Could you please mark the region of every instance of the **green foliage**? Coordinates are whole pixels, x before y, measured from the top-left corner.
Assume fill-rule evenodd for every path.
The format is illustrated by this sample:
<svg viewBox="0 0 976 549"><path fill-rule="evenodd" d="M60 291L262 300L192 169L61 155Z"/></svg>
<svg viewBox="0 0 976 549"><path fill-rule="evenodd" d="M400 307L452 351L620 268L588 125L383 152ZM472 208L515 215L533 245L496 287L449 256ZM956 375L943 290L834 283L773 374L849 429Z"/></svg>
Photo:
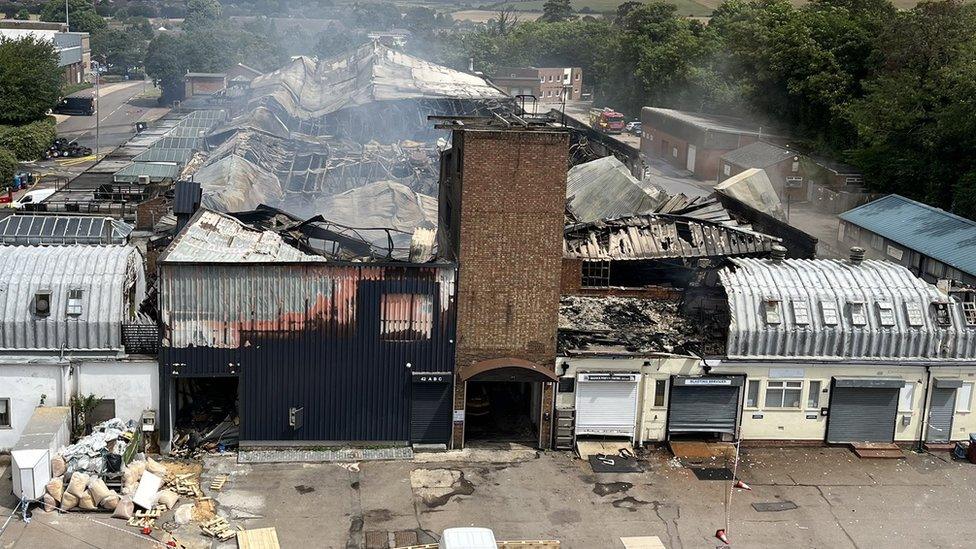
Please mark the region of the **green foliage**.
<svg viewBox="0 0 976 549"><path fill-rule="evenodd" d="M90 420L90 414L101 402L101 398L97 397L93 394L86 395L73 395L70 399L70 407L72 411L72 436L74 441L85 435L86 431L86 427L91 427Z"/></svg>
<svg viewBox="0 0 976 549"><path fill-rule="evenodd" d="M29 161L41 158L46 150L50 147L56 136L56 126L53 118L47 117L19 126L0 126L0 148L10 152L20 161Z"/></svg>
<svg viewBox="0 0 976 549"><path fill-rule="evenodd" d="M91 37L91 43L92 55L100 60L104 59L109 64L114 66L120 72L124 73L131 67L141 66L145 54L146 42L139 34L129 29L112 29L105 30L96 34Z"/></svg>
<svg viewBox="0 0 976 549"><path fill-rule="evenodd" d="M543 13L539 20L543 22L561 22L570 20L574 18L573 11L570 0L545 0L543 7Z"/></svg>
<svg viewBox="0 0 976 549"><path fill-rule="evenodd" d="M314 54L321 59L328 58L360 45L366 42L368 38L365 34L347 30L343 28L319 33L314 48Z"/></svg>
<svg viewBox="0 0 976 549"><path fill-rule="evenodd" d="M14 16L14 19L21 20L29 20L30 14L26 7L19 9Z"/></svg>
<svg viewBox="0 0 976 549"><path fill-rule="evenodd" d="M221 7L218 0L187 0L186 5L187 13L182 25L183 30L187 32L193 32L213 28L217 23L220 18L221 11Z"/></svg>
<svg viewBox="0 0 976 549"><path fill-rule="evenodd" d="M13 153L6 149L0 148L0 190L11 184L18 167L18 162Z"/></svg>
<svg viewBox="0 0 976 549"><path fill-rule="evenodd" d="M68 9L70 30L74 32L84 32L95 33L106 28L107 24L103 18L97 14L91 2L87 0L68 0ZM49 0L42 8L40 15L41 21L60 22L65 22L65 0Z"/></svg>
<svg viewBox="0 0 976 549"><path fill-rule="evenodd" d="M60 97L62 76L54 46L50 43L30 36L17 40L0 39L0 124L20 124L39 119L56 104Z"/></svg>
<svg viewBox="0 0 976 549"><path fill-rule="evenodd" d="M400 8L392 3L369 2L367 3L357 3L353 5L350 11L350 23L357 28L362 28L372 30L386 30L401 26L401 15Z"/></svg>

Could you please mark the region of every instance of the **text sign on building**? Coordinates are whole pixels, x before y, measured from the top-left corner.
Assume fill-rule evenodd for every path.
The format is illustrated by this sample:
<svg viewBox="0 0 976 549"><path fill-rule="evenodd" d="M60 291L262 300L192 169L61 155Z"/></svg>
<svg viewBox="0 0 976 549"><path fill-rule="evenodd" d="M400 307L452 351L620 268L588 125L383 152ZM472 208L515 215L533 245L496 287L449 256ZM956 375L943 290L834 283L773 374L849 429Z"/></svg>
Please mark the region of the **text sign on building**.
<svg viewBox="0 0 976 549"><path fill-rule="evenodd" d="M904 251L895 247L888 245L886 248L886 252L888 256L893 258L899 261L903 258Z"/></svg>
<svg viewBox="0 0 976 549"><path fill-rule="evenodd" d="M683 385L712 386L723 386L732 385L732 379L721 379L699 378L694 379L686 379L682 381Z"/></svg>
<svg viewBox="0 0 976 549"><path fill-rule="evenodd" d="M450 381L450 374L422 373L415 373L412 378L413 383L444 383Z"/></svg>
<svg viewBox="0 0 976 549"><path fill-rule="evenodd" d="M580 374L579 380L585 382L637 382L637 374L602 373L591 373L589 374Z"/></svg>

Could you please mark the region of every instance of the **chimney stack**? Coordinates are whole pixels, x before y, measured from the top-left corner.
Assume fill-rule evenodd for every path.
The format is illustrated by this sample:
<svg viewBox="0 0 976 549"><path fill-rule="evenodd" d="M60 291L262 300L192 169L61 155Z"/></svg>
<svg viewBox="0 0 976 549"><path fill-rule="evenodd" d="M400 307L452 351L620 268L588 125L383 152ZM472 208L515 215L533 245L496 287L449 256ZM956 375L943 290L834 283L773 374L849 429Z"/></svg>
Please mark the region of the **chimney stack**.
<svg viewBox="0 0 976 549"><path fill-rule="evenodd" d="M865 249L860 247L850 247L850 261L852 265L860 265L863 261L865 257Z"/></svg>
<svg viewBox="0 0 976 549"><path fill-rule="evenodd" d="M468 69L469 73L474 73L474 59L473 57L469 57L469 67Z"/></svg>
<svg viewBox="0 0 976 549"><path fill-rule="evenodd" d="M786 248L780 245L774 245L771 247L770 258L774 263L781 263L785 259L787 250Z"/></svg>

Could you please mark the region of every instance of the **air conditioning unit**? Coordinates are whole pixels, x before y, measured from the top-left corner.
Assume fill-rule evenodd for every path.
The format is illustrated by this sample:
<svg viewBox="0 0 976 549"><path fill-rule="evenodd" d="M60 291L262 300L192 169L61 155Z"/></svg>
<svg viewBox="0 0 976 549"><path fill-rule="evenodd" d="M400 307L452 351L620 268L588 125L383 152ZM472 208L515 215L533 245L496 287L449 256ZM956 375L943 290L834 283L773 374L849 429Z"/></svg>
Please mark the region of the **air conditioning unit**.
<svg viewBox="0 0 976 549"><path fill-rule="evenodd" d="M47 290L36 291L33 302L33 312L36 317L46 317L50 315L52 292Z"/></svg>

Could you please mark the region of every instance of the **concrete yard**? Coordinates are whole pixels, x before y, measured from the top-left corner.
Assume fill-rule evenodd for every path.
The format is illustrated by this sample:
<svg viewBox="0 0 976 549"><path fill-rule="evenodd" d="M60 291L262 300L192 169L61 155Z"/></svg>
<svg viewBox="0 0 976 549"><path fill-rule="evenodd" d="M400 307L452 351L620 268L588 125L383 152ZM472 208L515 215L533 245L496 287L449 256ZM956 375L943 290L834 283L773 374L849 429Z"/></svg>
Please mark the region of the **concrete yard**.
<svg viewBox="0 0 976 549"><path fill-rule="evenodd" d="M282 547L387 548L392 540L434 542L445 527L482 526L493 528L499 539L559 539L568 548L619 548L621 536L658 536L667 548L716 547L715 531L725 525L723 501L729 482L699 479L662 449L645 454L644 474L593 474L588 464L565 452L538 453L525 449L470 452L461 456L424 454L412 461L364 462L357 464L237 464L233 457L213 457L206 460L204 478L227 473L230 478L218 496L220 514L245 528L276 527ZM734 492L730 536L733 547L972 547L967 533L976 509L976 466L950 460L947 454L908 454L904 460L860 460L845 448L744 448L740 476L753 490ZM0 547L153 547L121 521L101 515L35 513L29 526L15 519L0 538ZM210 547L192 523L174 533L188 547ZM752 503L793 501L796 510L755 512ZM0 516L7 517L12 503L7 495L0 502ZM3 472L0 490L9 495L9 473ZM213 547L237 547L232 540Z"/></svg>

